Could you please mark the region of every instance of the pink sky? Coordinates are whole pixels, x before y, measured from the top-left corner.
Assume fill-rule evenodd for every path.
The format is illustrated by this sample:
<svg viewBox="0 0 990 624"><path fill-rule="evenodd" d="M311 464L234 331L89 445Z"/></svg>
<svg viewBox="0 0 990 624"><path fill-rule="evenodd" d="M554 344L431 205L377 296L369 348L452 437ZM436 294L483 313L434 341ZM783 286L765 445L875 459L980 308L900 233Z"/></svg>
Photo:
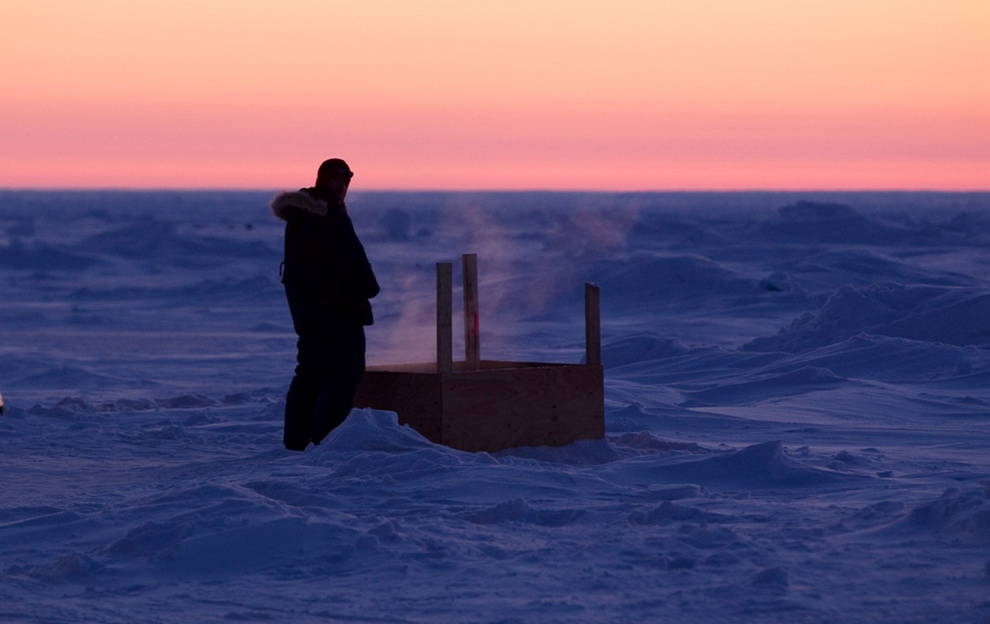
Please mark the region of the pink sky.
<svg viewBox="0 0 990 624"><path fill-rule="evenodd" d="M308 185L321 159L345 157L356 171L355 189L587 189L591 190L872 189L990 190L990 2L983 0L710 0L698 2L547 0L374 0L344 3L325 0L174 0L167 2L44 0L8 0L0 6L0 58L4 87L0 95L0 186L20 188L278 188Z"/></svg>

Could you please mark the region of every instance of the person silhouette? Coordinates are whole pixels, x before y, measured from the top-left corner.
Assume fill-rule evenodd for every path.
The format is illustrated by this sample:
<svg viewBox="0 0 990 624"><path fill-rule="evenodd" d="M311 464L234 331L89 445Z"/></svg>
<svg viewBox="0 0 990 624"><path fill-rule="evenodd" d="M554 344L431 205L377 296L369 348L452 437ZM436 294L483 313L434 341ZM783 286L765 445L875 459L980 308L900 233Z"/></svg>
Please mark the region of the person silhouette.
<svg viewBox="0 0 990 624"><path fill-rule="evenodd" d="M269 204L273 214L285 223L284 254L282 281L297 340L297 365L286 397L283 442L288 450L304 451L310 443L318 444L336 427L344 421L352 408L355 391L365 370L366 339L364 328L374 323L370 300L380 292L380 287L362 244L355 231L344 201L353 173L343 159L333 158L322 162L314 186L276 195Z"/></svg>

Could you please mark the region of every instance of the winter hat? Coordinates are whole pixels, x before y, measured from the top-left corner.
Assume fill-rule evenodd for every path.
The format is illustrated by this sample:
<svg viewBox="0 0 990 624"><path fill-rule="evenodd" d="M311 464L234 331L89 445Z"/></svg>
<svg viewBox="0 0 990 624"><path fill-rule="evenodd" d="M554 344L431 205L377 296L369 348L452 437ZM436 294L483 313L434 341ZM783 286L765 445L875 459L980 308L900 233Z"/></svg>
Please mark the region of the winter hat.
<svg viewBox="0 0 990 624"><path fill-rule="evenodd" d="M317 182L318 186L321 181L334 179L343 180L350 180L353 176L353 174L344 160L337 158L333 158L324 161L321 165L318 171Z"/></svg>

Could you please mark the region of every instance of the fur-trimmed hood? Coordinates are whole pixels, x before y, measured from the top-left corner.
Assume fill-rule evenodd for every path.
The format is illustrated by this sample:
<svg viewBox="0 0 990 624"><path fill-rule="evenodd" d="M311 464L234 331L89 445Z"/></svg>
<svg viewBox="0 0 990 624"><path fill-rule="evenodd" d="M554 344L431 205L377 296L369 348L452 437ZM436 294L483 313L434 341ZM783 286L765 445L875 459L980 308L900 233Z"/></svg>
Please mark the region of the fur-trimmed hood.
<svg viewBox="0 0 990 624"><path fill-rule="evenodd" d="M329 206L327 202L315 197L304 191L292 191L290 192L281 192L272 199L270 203L270 207L275 217L283 221L287 221L291 213L295 210L301 210L309 212L318 216L326 216L329 210Z"/></svg>

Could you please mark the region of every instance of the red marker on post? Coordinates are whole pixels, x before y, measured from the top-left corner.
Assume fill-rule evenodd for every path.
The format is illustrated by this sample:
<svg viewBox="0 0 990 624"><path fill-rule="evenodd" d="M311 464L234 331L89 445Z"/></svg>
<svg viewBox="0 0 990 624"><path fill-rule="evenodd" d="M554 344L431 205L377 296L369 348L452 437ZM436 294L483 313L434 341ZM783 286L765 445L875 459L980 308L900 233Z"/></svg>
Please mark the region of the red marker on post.
<svg viewBox="0 0 990 624"><path fill-rule="evenodd" d="M464 310L465 332L465 360L467 370L477 370L480 362L480 331L478 297L478 273L477 254L462 254Z"/></svg>

